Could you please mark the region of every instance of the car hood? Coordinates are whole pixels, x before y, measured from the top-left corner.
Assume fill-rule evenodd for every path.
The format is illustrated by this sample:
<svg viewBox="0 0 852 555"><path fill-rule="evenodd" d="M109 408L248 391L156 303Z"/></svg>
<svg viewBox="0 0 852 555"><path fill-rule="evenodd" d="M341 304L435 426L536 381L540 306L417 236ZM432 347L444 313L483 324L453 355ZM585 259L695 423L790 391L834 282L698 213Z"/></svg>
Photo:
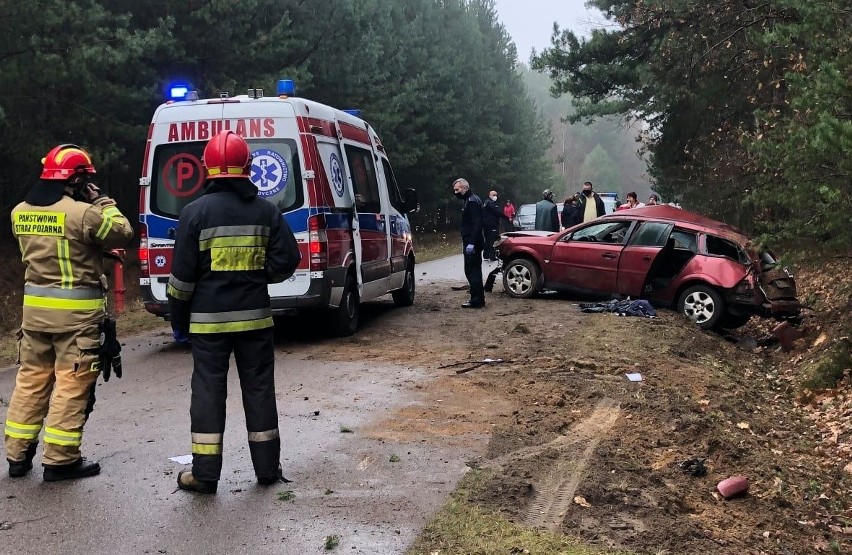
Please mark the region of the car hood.
<svg viewBox="0 0 852 555"><path fill-rule="evenodd" d="M503 236L508 237L546 237L554 234L558 232L534 230L529 230L527 231L516 231L504 233Z"/></svg>

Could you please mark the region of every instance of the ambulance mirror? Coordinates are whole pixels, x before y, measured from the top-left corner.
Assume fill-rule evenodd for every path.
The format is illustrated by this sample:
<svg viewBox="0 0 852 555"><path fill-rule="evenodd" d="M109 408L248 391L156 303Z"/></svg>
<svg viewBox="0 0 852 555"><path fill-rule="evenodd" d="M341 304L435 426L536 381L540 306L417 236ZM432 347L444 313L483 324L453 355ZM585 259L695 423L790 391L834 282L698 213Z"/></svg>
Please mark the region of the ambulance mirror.
<svg viewBox="0 0 852 555"><path fill-rule="evenodd" d="M413 189L409 188L410 189L405 189L404 194L405 211L408 213L415 213L419 211L420 207L418 200L417 190Z"/></svg>

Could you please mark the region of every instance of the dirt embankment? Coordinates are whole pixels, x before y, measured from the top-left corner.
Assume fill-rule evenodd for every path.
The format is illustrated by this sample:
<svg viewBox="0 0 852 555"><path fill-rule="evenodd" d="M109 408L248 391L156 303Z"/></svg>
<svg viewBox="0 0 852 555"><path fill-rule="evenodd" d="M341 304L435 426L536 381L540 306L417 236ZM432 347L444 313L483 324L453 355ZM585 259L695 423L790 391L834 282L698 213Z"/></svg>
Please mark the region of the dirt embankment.
<svg viewBox="0 0 852 555"><path fill-rule="evenodd" d="M806 318L807 335L796 342L794 353L782 353L777 343L755 348L749 339L736 344L714 333L704 333L674 313L662 310L657 320L580 313L575 301L554 296L521 301L493 293L484 311L469 311L458 308L465 295L445 287L421 288L415 308L391 312L382 323L370 319L360 334L332 345L328 357L356 357L431 367L441 377L430 386L431 405L423 406L417 422L430 422L446 436L487 416L492 437L487 455L470 463L492 474L487 488L473 495L471 501L524 524L562 532L602 546L658 554L847 552L852 546L852 477L841 455L852 439L837 428L851 413L833 414L833 421L803 400L800 385L806 378L807 361L818 360L822 347L837 341L849 319L833 321L849 291ZM725 502L714 489L721 479L742 474L752 481L748 496ZM498 398L512 409L495 412L479 411L480 399ZM756 321L739 334L762 340L770 323ZM696 477L681 467L691 459L703 459L707 474ZM467 403L443 403L455 392L464 391ZM841 402L848 385L841 384L828 404ZM641 373L642 382L629 382L626 373ZM487 357L504 362L478 364ZM812 287L805 283L802 295L809 296Z"/></svg>

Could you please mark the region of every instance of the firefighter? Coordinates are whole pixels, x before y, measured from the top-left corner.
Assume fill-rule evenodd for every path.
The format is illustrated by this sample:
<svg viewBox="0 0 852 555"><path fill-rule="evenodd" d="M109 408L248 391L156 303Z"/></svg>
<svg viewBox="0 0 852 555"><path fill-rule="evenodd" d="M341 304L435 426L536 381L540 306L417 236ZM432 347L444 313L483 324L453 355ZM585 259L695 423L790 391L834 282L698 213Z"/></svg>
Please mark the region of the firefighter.
<svg viewBox="0 0 852 555"><path fill-rule="evenodd" d="M100 472L99 463L83 459L80 449L84 425L93 407L96 378L102 369L108 378L99 355L100 327L105 319L104 249L124 247L132 238L132 228L113 200L103 194L90 180L96 172L88 153L77 145L63 144L52 149L42 161L43 169L40 181L11 212L12 225L26 265L22 323L19 333L19 368L5 423L5 443L10 477L23 477L31 470L40 432L44 426L43 478L46 482L94 476Z"/></svg>
<svg viewBox="0 0 852 555"><path fill-rule="evenodd" d="M230 356L233 351L240 380L251 457L258 484L267 485L283 480L280 458L280 442L274 384L273 322L267 284L284 281L292 275L301 258L295 238L277 207L258 196L258 189L249 178L252 159L247 141L232 131L222 131L213 137L205 147L203 161L208 176L203 196L182 209L176 235L173 266L167 289L175 339L179 342L190 340L194 365L191 383L191 434L192 470L179 472L177 482L180 489L210 494L216 492L222 465L223 434L225 429L227 376Z"/></svg>

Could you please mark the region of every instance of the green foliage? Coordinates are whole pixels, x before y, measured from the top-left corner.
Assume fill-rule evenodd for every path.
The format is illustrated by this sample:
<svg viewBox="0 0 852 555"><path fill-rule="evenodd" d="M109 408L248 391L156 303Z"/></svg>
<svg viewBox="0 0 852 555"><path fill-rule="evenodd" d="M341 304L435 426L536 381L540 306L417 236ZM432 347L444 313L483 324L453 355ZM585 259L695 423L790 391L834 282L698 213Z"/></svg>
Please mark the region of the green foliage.
<svg viewBox="0 0 852 555"><path fill-rule="evenodd" d="M596 145L594 149L585 157L581 167L581 173L584 177L584 181L591 181L599 191L611 191L616 188L620 188L620 173L612 158L600 145Z"/></svg>
<svg viewBox="0 0 852 555"><path fill-rule="evenodd" d="M852 114L851 12L845 0L776 0L755 4L726 0L709 4L682 0L596 0L590 1L618 25L617 29L595 31L589 39L579 40L572 32L555 29L551 47L533 59L533 68L547 70L554 81L553 94L573 94L576 108L570 121L582 121L612 115L643 121L651 173L662 196L765 235L764 239L804 238L843 248L852 242L849 145Z"/></svg>
<svg viewBox="0 0 852 555"><path fill-rule="evenodd" d="M8 211L37 179L40 158L56 143L74 141L92 150L100 181L108 185L125 213L135 214L138 178L150 119L169 83L179 79L192 83L202 96L216 96L221 90L240 95L250 86L272 90L276 80L285 76L297 80L299 95L342 108L358 107L382 137L401 185L418 189L425 223L434 223L436 210L451 201L449 184L459 175L469 179L479 194L493 187L507 194L538 191L552 184L553 174L545 155L550 139L548 129L534 107L520 75L514 46L496 16L493 0L329 0L321 3L298 0L264 0L189 2L170 0L59 3L52 1L6 3L0 15L7 24L0 42L0 157L0 204Z"/></svg>

